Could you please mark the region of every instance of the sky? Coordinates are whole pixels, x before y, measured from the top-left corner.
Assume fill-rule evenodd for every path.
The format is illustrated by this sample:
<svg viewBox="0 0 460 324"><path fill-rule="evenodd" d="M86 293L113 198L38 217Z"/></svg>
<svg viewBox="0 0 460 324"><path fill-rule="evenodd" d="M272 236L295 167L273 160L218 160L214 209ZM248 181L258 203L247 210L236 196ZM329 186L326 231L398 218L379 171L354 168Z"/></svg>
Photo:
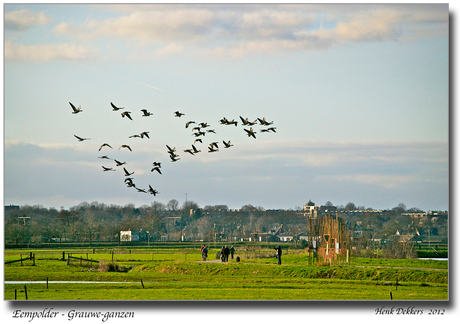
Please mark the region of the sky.
<svg viewBox="0 0 460 324"><path fill-rule="evenodd" d="M67 208L86 202L139 206L176 199L182 205L187 199L201 206L224 205L236 209L248 204L269 209L296 209L310 200L321 206L329 201L338 206L352 202L357 206L376 209L390 209L401 203L424 210L449 210L449 9L447 4L337 4L333 5L279 4L122 5L112 4L12 4L4 4L4 204ZM196 146L201 152L193 156L186 152L196 139L186 121L207 122L216 133L207 133ZM155 196L126 187L124 171L111 160L101 160L102 155L124 162L138 188L148 189L149 185L160 192ZM269 126L254 125L255 139L246 135L240 116L252 121L265 117L277 132L260 132ZM131 112L132 120L121 117L121 111L112 111L111 102ZM181 160L171 163L166 146L174 147ZM208 153L208 144L219 141L219 152ZM162 162L161 174L151 171L153 161ZM219 124L222 117L239 122L237 126ZM147 130L150 138L128 138ZM73 115L69 102L83 110ZM153 115L143 118L140 109L147 109ZM132 152L118 148L123 144L131 145ZM222 140L230 140L233 146L225 149ZM73 135L91 139L80 143ZM112 167L115 171L104 172L101 166ZM98 149L104 143L109 143L113 148ZM174 111L184 112L184 116L175 118Z"/></svg>

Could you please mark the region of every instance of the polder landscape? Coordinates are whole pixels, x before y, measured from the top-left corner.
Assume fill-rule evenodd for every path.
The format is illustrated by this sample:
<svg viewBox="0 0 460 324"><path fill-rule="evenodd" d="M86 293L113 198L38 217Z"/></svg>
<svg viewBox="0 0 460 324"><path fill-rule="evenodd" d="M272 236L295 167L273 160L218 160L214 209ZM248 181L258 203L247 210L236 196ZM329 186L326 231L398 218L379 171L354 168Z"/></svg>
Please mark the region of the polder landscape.
<svg viewBox="0 0 460 324"><path fill-rule="evenodd" d="M294 210L266 210L248 205L238 210L229 210L222 206L207 206L201 209L187 201L180 209L174 201L169 208L158 204L136 208L132 206L109 206L98 203L83 203L68 210L47 209L39 206L24 206L16 208L7 208L5 214L4 300L266 300L448 300L448 247L444 238L447 228L442 213L428 213L405 210L401 205L386 211L353 212L343 206L316 206L311 208L315 215L309 214L307 208ZM308 234L308 222L313 217L320 219L330 215L331 211L335 218L343 220L345 233L349 235L346 249L345 238L336 246L347 253L338 253L329 259L319 252L321 239ZM223 245L233 246L236 254L224 263L219 256ZM279 245L282 250L282 264L278 266L274 248ZM205 244L209 250L207 260L203 261L200 249ZM431 227L426 235L413 235L424 231L428 223ZM327 207L330 214L320 214ZM337 253L334 248L328 249L328 253ZM128 231L133 235L129 239L125 236Z"/></svg>

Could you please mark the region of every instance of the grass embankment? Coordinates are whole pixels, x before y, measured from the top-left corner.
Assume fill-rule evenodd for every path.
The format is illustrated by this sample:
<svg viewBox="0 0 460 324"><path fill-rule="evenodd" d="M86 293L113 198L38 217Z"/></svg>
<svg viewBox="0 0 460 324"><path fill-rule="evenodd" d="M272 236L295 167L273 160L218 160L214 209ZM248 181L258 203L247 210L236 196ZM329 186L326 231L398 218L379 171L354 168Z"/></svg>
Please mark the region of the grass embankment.
<svg viewBox="0 0 460 324"><path fill-rule="evenodd" d="M101 272L81 265L76 261L67 266L65 261L59 261L58 255L46 258L37 254L36 265L32 266L30 261L25 261L23 266L17 263L5 266L5 281L12 281L66 281L87 281L100 282L109 281L113 283L81 283L71 284L50 283L47 288L45 283L27 284L28 299L33 300L195 300L269 300L387 300L391 297L396 300L446 300L448 296L447 261L420 260L354 259L352 265L328 266L305 265L308 257L304 254L290 254L283 256L283 265L277 266L275 258L244 259L239 263L232 261L227 263L197 262L200 258L199 253L191 253L186 256L182 253L161 253L155 250L154 261L149 253L127 253L113 255L117 263L128 268L128 272ZM25 299L24 284L5 284L5 299L14 299L15 288L19 299ZM88 255L94 259L103 259L111 261L111 253ZM78 254L73 255L86 257L86 253ZM11 255L7 258L15 258Z"/></svg>

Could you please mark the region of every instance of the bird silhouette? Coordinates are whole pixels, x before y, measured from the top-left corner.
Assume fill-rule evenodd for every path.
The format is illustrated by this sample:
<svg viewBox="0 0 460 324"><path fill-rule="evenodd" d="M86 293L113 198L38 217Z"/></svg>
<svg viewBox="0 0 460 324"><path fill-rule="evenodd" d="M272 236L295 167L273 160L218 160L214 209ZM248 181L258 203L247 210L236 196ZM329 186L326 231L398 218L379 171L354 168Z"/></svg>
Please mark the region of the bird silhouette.
<svg viewBox="0 0 460 324"><path fill-rule="evenodd" d="M119 107L115 106L112 102L110 103L113 109L111 110L116 111L123 109L125 108L123 107Z"/></svg>
<svg viewBox="0 0 460 324"><path fill-rule="evenodd" d="M197 148L192 144L193 153L195 154L201 152L201 150L197 150Z"/></svg>
<svg viewBox="0 0 460 324"><path fill-rule="evenodd" d="M230 140L227 142L226 143L223 139L223 143L225 147L225 148L229 148L230 147L234 145L232 144L231 144Z"/></svg>
<svg viewBox="0 0 460 324"><path fill-rule="evenodd" d="M185 115L185 114L178 111L175 112L175 117L180 117L184 115Z"/></svg>
<svg viewBox="0 0 460 324"><path fill-rule="evenodd" d="M90 138L83 138L76 135L73 135L80 141L90 140Z"/></svg>
<svg viewBox="0 0 460 324"><path fill-rule="evenodd" d="M122 148L126 148L130 151L132 151L132 150L129 145L121 145L119 149L120 150Z"/></svg>
<svg viewBox="0 0 460 324"><path fill-rule="evenodd" d="M146 117L153 115L153 113L149 112L145 109L141 109L141 110L143 113L144 114L141 116Z"/></svg>
<svg viewBox="0 0 460 324"><path fill-rule="evenodd" d="M251 126L250 130L244 129L246 132L248 136L249 137L253 136L251 137L256 138L255 134L257 133L253 131L252 127Z"/></svg>
<svg viewBox="0 0 460 324"><path fill-rule="evenodd" d="M133 173L128 172L126 168L124 167L123 166L124 173L125 171L125 176L129 177L131 175L135 173L135 171L131 172Z"/></svg>
<svg viewBox="0 0 460 324"><path fill-rule="evenodd" d="M156 171L160 174L162 174L162 173L159 166L156 166L152 168L151 171L151 172Z"/></svg>
<svg viewBox="0 0 460 324"><path fill-rule="evenodd" d="M162 168L161 167L161 162L154 162L152 163L154 167L155 166Z"/></svg>
<svg viewBox="0 0 460 324"><path fill-rule="evenodd" d="M105 143L101 145L98 151L101 151L102 148L106 146L112 148L110 149L114 149L107 143Z"/></svg>
<svg viewBox="0 0 460 324"><path fill-rule="evenodd" d="M102 166L104 172L105 171L117 171L111 168L108 168L104 166Z"/></svg>
<svg viewBox="0 0 460 324"><path fill-rule="evenodd" d="M185 126L187 128L188 128L190 124L195 123L195 121L188 121Z"/></svg>
<svg viewBox="0 0 460 324"><path fill-rule="evenodd" d="M263 119L257 118L260 124L265 126L269 126L269 125L273 124L273 120L272 122L267 122L264 116Z"/></svg>
<svg viewBox="0 0 460 324"><path fill-rule="evenodd" d="M147 134L150 132L147 131L145 131L140 134L141 138L142 138L146 137L150 139L149 135Z"/></svg>
<svg viewBox="0 0 460 324"><path fill-rule="evenodd" d="M137 134L129 136L129 138L141 138L141 135Z"/></svg>
<svg viewBox="0 0 460 324"><path fill-rule="evenodd" d="M189 153L192 155L194 155L194 153L191 149L187 149L183 151Z"/></svg>
<svg viewBox="0 0 460 324"><path fill-rule="evenodd" d="M155 195L159 193L159 192L151 187L151 185L149 185L149 191L148 189L149 193L150 193L154 195L155 196L157 196Z"/></svg>
<svg viewBox="0 0 460 324"><path fill-rule="evenodd" d="M173 148L169 147L171 146L166 145L166 146L168 149L168 153L173 154L174 154L175 150L176 151L175 147Z"/></svg>
<svg viewBox="0 0 460 324"><path fill-rule="evenodd" d="M141 189L134 186L135 190L136 188L138 192L147 193L144 189Z"/></svg>
<svg viewBox="0 0 460 324"><path fill-rule="evenodd" d="M117 166L120 166L126 164L126 162L121 162L115 159L114 160Z"/></svg>
<svg viewBox="0 0 460 324"><path fill-rule="evenodd" d="M122 112L121 115L123 118L126 117L130 119L131 121L132 119L130 113L132 112L126 111L124 112Z"/></svg>
<svg viewBox="0 0 460 324"><path fill-rule="evenodd" d="M106 155L102 156L98 157L98 158L103 159L111 159Z"/></svg>
<svg viewBox="0 0 460 324"><path fill-rule="evenodd" d="M177 155L171 155L170 154L171 162L175 162L181 159L177 157L179 156Z"/></svg>
<svg viewBox="0 0 460 324"><path fill-rule="evenodd" d="M77 109L70 101L69 103L71 106L73 110L72 114L76 114L80 112L82 112L81 106L80 105Z"/></svg>

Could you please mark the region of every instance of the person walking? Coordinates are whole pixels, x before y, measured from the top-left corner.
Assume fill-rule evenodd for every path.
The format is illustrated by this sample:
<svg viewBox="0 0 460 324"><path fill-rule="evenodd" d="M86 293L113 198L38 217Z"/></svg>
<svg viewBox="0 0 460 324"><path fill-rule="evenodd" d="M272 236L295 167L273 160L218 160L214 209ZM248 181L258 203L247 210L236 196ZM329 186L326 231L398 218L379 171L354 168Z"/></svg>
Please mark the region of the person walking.
<svg viewBox="0 0 460 324"><path fill-rule="evenodd" d="M204 244L203 247L201 249L202 257L203 261L206 261L207 257L208 251L207 247Z"/></svg>
<svg viewBox="0 0 460 324"><path fill-rule="evenodd" d="M233 246L231 246L230 249L231 258L233 261L234 257L234 254L235 250Z"/></svg>
<svg viewBox="0 0 460 324"><path fill-rule="evenodd" d="M221 253L220 258L221 256L221 261L224 262L225 262L225 246L222 246Z"/></svg>
<svg viewBox="0 0 460 324"><path fill-rule="evenodd" d="M230 254L230 250L227 245L225 245L224 250L224 256L225 262L228 262L229 254Z"/></svg>
<svg viewBox="0 0 460 324"><path fill-rule="evenodd" d="M276 250L276 256L278 263L278 265L281 265L281 259L282 251L280 246L279 245L273 248Z"/></svg>

